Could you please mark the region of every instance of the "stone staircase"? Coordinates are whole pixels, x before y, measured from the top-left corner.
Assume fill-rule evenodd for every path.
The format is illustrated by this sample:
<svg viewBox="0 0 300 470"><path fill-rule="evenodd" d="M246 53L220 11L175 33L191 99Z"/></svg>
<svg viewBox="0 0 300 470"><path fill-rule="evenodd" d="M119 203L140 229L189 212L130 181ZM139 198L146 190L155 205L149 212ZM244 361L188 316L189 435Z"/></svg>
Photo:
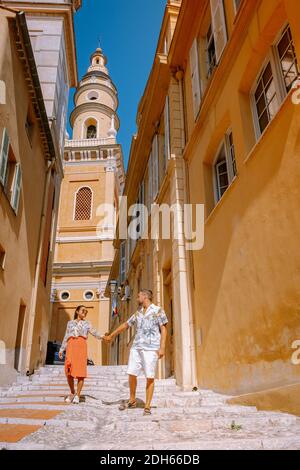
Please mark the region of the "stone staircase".
<svg viewBox="0 0 300 470"><path fill-rule="evenodd" d="M151 416L143 417L143 401L145 394L145 378L139 378L137 394L139 407L134 410L118 411L119 403L128 398L126 366L88 367L89 378L85 382L83 402L78 405L66 405L63 400L68 391L63 366L45 366L30 377L20 376L14 386L0 389L0 448L15 449L93 449L104 450L121 449L170 450L232 449L300 449L300 419L292 415L273 412L260 412L254 407L245 407L226 404L228 397L206 390L182 392L173 378L157 381Z"/></svg>

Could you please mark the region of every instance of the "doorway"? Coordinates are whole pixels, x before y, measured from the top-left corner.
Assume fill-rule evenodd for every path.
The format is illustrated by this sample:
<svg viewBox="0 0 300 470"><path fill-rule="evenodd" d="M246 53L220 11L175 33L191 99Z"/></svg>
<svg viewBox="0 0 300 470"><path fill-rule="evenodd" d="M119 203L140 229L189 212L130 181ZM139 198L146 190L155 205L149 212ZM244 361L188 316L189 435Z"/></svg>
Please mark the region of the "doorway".
<svg viewBox="0 0 300 470"><path fill-rule="evenodd" d="M23 342L24 328L25 320L26 306L22 303L21 302L19 309L17 332L15 344L14 368L19 372L21 371L21 363L22 357L21 353Z"/></svg>
<svg viewBox="0 0 300 470"><path fill-rule="evenodd" d="M175 374L174 351L174 336L173 313L172 286L172 276L171 269L163 270L163 299L164 309L168 318L168 322L167 329L168 332L166 345L165 366L165 378L171 377Z"/></svg>

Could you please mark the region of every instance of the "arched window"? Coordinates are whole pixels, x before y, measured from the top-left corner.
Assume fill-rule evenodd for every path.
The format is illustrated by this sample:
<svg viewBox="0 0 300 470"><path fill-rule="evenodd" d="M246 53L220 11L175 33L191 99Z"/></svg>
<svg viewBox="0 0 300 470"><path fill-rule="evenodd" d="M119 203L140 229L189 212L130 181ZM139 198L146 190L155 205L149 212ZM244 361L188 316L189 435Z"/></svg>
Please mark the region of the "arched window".
<svg viewBox="0 0 300 470"><path fill-rule="evenodd" d="M92 190L87 187L83 187L78 190L78 191L75 196L75 209L74 220L90 220L91 218L92 206Z"/></svg>
<svg viewBox="0 0 300 470"><path fill-rule="evenodd" d="M97 129L95 125L89 125L87 128L87 139L93 139L97 138Z"/></svg>

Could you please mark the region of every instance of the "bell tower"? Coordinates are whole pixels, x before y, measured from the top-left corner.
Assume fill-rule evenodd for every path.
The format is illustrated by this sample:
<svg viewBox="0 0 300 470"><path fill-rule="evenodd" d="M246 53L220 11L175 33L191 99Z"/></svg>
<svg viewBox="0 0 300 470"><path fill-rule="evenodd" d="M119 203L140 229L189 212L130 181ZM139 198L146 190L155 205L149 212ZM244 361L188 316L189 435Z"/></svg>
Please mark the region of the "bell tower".
<svg viewBox="0 0 300 470"><path fill-rule="evenodd" d="M85 305L88 310L88 318L99 331L103 333L109 329L109 300L103 295L114 257L113 239L114 235L114 219L105 216L104 205L109 204L115 214L118 209L118 200L123 188L125 178L122 149L117 142L117 134L120 124L117 113L118 103L118 94L107 68L107 59L101 48L97 48L90 58L90 64L85 74L80 81L74 96L75 107L70 116L70 121L73 131L72 138L66 135L63 165L65 170L61 189L52 283L52 319L50 341L62 341L67 321L72 318L77 305ZM108 363L106 346L93 338L89 338L89 358L99 365Z"/></svg>
<svg viewBox="0 0 300 470"><path fill-rule="evenodd" d="M73 138L82 140L89 139L98 139L98 140L110 138L116 140L117 132L119 128L119 120L116 111L118 104L118 100L117 91L109 75L107 67L107 58L103 53L101 48L97 48L95 52L91 55L89 68L80 83L74 98L75 108L71 115L70 119L73 130Z"/></svg>

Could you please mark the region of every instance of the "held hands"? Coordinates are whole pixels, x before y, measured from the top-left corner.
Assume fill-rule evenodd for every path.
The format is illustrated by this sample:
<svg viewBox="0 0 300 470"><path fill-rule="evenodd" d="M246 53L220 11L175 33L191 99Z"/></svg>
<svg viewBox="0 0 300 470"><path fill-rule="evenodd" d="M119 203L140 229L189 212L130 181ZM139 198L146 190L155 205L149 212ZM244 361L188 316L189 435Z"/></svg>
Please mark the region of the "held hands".
<svg viewBox="0 0 300 470"><path fill-rule="evenodd" d="M102 339L103 339L104 342L108 344L112 342L113 338L112 335L107 334L105 335L104 335Z"/></svg>

